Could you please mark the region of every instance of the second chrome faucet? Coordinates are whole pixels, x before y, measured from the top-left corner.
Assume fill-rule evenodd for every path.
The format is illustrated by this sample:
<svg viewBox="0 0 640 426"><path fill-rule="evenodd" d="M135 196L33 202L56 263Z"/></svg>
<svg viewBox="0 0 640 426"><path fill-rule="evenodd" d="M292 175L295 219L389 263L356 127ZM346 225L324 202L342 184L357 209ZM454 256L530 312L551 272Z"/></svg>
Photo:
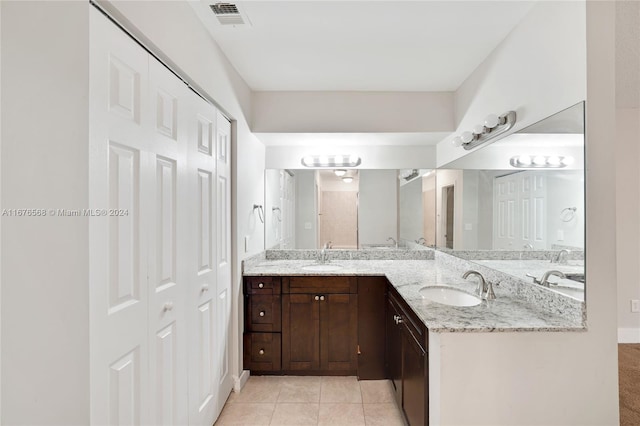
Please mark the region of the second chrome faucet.
<svg viewBox="0 0 640 426"><path fill-rule="evenodd" d="M476 290L478 296L487 300L492 300L496 299L494 291L492 282L485 280L484 276L480 272L473 270L468 270L463 274L462 278L466 279L470 276L478 276L478 284Z"/></svg>

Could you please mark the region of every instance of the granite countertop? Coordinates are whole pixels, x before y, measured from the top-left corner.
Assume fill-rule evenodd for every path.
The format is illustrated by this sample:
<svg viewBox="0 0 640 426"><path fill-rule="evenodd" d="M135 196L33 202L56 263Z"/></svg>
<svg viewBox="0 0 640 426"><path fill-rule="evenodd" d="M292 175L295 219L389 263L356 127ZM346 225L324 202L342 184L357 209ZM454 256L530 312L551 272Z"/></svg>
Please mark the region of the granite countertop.
<svg viewBox="0 0 640 426"><path fill-rule="evenodd" d="M316 272L303 270L302 267L316 263L312 260L263 260L244 267L243 275L251 276L385 276L420 318L431 332L497 332L560 331L582 331L586 330L582 320L574 315L561 315L550 312L535 304L518 297L513 291L507 291L499 286L494 286L496 301L483 301L480 305L469 307L458 307L445 305L425 299L420 294L418 290L426 286L449 286L473 293L476 286L476 279L463 280L460 273L434 260L333 260L327 264L341 266L339 270Z"/></svg>

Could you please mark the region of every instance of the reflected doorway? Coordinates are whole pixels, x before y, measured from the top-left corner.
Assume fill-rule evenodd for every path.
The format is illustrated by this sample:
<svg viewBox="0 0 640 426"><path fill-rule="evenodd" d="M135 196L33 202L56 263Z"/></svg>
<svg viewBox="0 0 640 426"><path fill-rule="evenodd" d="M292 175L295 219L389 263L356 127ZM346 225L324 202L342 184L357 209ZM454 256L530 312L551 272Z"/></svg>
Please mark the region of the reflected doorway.
<svg viewBox="0 0 640 426"><path fill-rule="evenodd" d="M445 215L445 221L444 225L445 233L445 240L446 248L453 249L454 233L454 212L455 208L454 201L455 189L454 185L450 185L443 188L443 195Z"/></svg>

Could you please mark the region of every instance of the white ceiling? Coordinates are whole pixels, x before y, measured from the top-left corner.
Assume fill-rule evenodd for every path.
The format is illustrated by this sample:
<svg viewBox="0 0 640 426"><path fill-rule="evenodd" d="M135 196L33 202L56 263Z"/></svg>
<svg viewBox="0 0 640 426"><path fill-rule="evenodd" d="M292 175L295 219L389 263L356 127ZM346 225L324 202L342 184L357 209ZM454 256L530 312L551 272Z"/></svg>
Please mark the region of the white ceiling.
<svg viewBox="0 0 640 426"><path fill-rule="evenodd" d="M201 19L237 71L253 91L454 91L523 18L534 3L527 1L241 1L236 2L241 12L249 18L251 25L244 28L220 25L208 6L216 0L191 3Z"/></svg>

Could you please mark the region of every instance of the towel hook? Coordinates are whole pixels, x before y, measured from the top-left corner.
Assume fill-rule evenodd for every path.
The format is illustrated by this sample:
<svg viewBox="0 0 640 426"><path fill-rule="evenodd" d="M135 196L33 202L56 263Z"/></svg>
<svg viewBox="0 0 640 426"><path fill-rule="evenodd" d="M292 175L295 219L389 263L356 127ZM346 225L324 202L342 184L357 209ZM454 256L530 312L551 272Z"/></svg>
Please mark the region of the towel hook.
<svg viewBox="0 0 640 426"><path fill-rule="evenodd" d="M264 223L264 213L263 206L258 204L254 204L253 207L254 212L257 208L258 209L258 213L261 223Z"/></svg>

